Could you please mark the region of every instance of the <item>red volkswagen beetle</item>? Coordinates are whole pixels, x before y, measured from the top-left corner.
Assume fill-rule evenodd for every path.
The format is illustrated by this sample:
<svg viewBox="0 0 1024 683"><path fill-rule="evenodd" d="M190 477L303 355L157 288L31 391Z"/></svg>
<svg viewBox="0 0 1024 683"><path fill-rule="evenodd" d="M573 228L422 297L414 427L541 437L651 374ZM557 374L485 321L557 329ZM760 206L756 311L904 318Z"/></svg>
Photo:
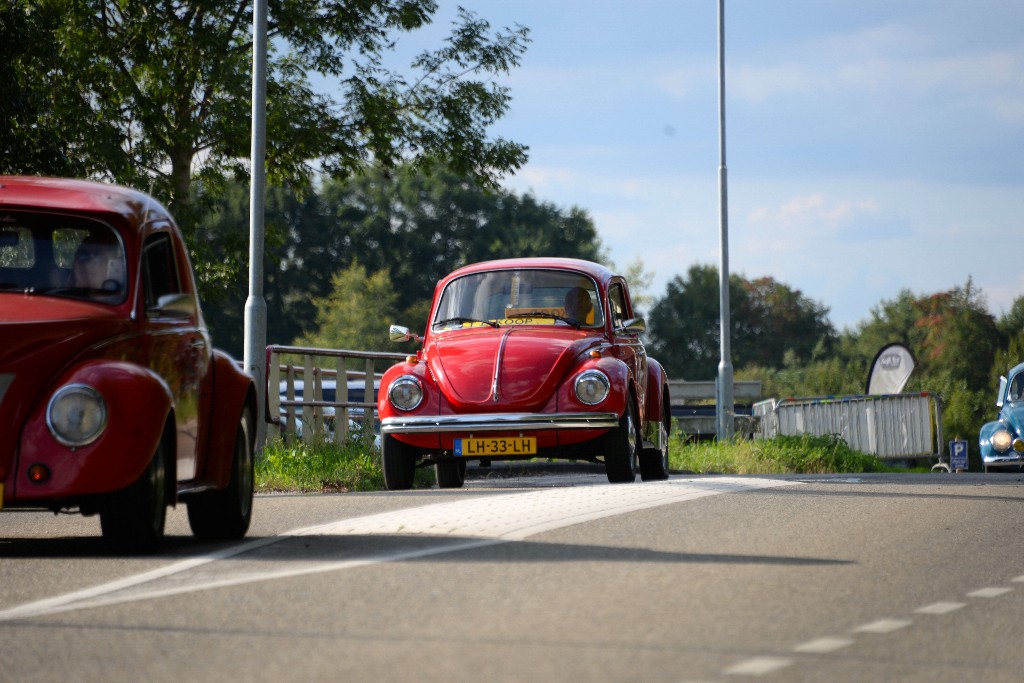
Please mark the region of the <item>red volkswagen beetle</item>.
<svg viewBox="0 0 1024 683"><path fill-rule="evenodd" d="M0 417L0 498L3 508L43 508L99 514L103 536L120 551L154 551L163 536L167 505L185 502L192 531L201 538L241 538L248 528L252 511L255 392L252 380L224 353L213 349L200 309L193 273L180 232L168 212L150 196L129 189L86 181L0 176Z"/></svg>
<svg viewBox="0 0 1024 683"><path fill-rule="evenodd" d="M468 461L556 458L603 462L610 482L634 482L638 468L644 481L668 478L667 439L671 422L668 383L662 365L647 356L639 337L645 323L634 314L626 279L597 264L576 259L530 258L479 263L456 270L437 284L425 336L412 335L405 327L392 326L392 340L422 340L422 350L385 372L379 396L384 477L388 489L409 489L417 466L433 465L440 488L462 486Z"/></svg>

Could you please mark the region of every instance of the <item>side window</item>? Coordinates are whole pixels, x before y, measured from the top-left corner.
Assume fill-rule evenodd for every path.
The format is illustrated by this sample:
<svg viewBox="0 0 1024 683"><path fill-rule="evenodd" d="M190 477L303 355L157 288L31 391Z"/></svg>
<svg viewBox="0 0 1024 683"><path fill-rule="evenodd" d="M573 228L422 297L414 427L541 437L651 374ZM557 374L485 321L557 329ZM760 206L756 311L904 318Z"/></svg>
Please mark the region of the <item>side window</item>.
<svg viewBox="0 0 1024 683"><path fill-rule="evenodd" d="M624 290L621 284L615 283L609 289L609 301L611 310L612 322L614 328L621 328L626 319L627 313Z"/></svg>
<svg viewBox="0 0 1024 683"><path fill-rule="evenodd" d="M146 309L155 307L160 298L168 294L175 294L181 291L174 255L173 247L169 234L156 234L148 238L143 249L142 268L143 287Z"/></svg>

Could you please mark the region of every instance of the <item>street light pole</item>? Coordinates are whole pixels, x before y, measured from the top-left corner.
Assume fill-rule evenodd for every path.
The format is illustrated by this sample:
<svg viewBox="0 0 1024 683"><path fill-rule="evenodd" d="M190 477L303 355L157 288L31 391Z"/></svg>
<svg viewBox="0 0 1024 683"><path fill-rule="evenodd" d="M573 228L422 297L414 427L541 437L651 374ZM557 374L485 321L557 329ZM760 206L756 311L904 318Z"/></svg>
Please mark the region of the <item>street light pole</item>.
<svg viewBox="0 0 1024 683"><path fill-rule="evenodd" d="M724 0L718 0L718 53L719 75L719 126L720 156L719 179L720 204L720 357L718 373L716 409L717 437L719 441L731 439L734 429L734 408L733 369L731 361L730 334L731 320L729 288L728 233L728 218L725 113L725 59L724 36Z"/></svg>
<svg viewBox="0 0 1024 683"><path fill-rule="evenodd" d="M262 446L266 431L262 410L266 396L265 356L267 317L267 308L263 293L264 272L263 268L265 227L264 222L265 202L266 98L267 28L267 0L254 0L253 29L252 104L250 217L249 274L249 293L244 312L244 367L256 382L258 415L253 416L256 423L258 448Z"/></svg>

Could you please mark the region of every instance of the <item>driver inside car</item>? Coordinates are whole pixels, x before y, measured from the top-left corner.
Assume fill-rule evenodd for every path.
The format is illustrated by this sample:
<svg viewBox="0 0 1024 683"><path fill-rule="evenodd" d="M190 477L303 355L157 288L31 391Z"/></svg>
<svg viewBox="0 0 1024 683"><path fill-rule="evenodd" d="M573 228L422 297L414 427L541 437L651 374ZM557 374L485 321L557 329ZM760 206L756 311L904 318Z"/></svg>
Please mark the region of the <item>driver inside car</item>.
<svg viewBox="0 0 1024 683"><path fill-rule="evenodd" d="M75 252L72 268L71 284L76 287L86 289L92 294L103 295L107 293L116 294L124 290L124 262L118 243L109 243L91 242L87 240L82 242Z"/></svg>
<svg viewBox="0 0 1024 683"><path fill-rule="evenodd" d="M586 324L593 321L590 315L593 309L592 301L588 292L583 287L574 287L567 292L564 301L564 309L566 317L576 321L581 324Z"/></svg>

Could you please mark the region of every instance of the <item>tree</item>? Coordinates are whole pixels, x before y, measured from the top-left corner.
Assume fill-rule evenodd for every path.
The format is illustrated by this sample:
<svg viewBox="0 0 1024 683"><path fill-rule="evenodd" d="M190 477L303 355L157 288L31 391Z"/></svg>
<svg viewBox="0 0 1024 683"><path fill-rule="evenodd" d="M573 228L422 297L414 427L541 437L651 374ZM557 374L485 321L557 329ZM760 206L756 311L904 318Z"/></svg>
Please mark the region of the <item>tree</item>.
<svg viewBox="0 0 1024 683"><path fill-rule="evenodd" d="M271 186L267 194L268 257L266 261L264 294L268 305L268 341L282 344L316 331L314 298L329 296L332 275L358 262L372 272L386 269L397 297L395 322L414 328L424 323L436 282L453 269L466 263L516 256L563 256L603 261L599 236L587 213L575 208L566 211L527 195L485 190L470 179L442 169L427 177L411 167L401 167L390 173L374 170L344 181L330 181L317 191L300 196L292 191ZM244 258L248 198L244 187L230 187L199 227L200 240L222 246L210 263ZM241 348L241 312L247 290L242 273L237 273L222 299L206 302L209 323L219 344L230 350Z"/></svg>
<svg viewBox="0 0 1024 683"><path fill-rule="evenodd" d="M751 281L733 273L730 277L730 336L733 365L738 369L750 365L779 368L783 366L789 353L793 362L810 360L815 353L823 354L835 338L834 329L827 318L828 309L804 296L801 292L767 277ZM660 360L674 377L705 381L716 377L720 354L719 277L717 267L709 265L693 265L685 278L678 276L668 283L666 295L654 304L649 317L652 354Z"/></svg>
<svg viewBox="0 0 1024 683"><path fill-rule="evenodd" d="M389 340L388 333L389 324L395 315L396 292L392 286L386 268L368 276L365 266L355 264L331 276L332 290L328 296L314 299L312 303L316 308L316 329L299 337L296 341L297 345L327 348L357 350L376 350L386 348Z"/></svg>
<svg viewBox="0 0 1024 683"><path fill-rule="evenodd" d="M193 239L199 201L219 196L227 179L246 176L250 141L252 1L248 0L16 0L14 18L38 13L49 21L25 20L42 36L46 59L34 60L37 49L30 40L3 41L19 66L23 92L41 99L33 117L40 140L64 140L71 126L72 142L63 147L75 169L152 191L167 201L195 250L205 245ZM524 27L492 33L490 24L464 9L441 47L418 54L404 73L385 66L385 56L404 34L427 25L437 9L435 0L270 0L268 26L270 53L268 60L267 164L270 183L307 189L316 169L328 176L347 177L371 164L387 170L409 159L421 171L443 164L488 186L525 161L525 146L499 138L489 139L486 130L508 109L509 91L491 79L516 67L529 39ZM336 97L314 91L308 75L317 73L336 85Z"/></svg>
<svg viewBox="0 0 1024 683"><path fill-rule="evenodd" d="M90 137L88 126L92 114L78 94L77 84L61 67L58 44L55 33L61 17L52 5L37 5L36 0L8 0L0 9L0 61L4 66L0 73L0 137L0 174L43 174L67 176L89 175L104 165L91 162L90 158L100 156L107 141L100 135ZM41 87L40 76L45 77L45 87Z"/></svg>

